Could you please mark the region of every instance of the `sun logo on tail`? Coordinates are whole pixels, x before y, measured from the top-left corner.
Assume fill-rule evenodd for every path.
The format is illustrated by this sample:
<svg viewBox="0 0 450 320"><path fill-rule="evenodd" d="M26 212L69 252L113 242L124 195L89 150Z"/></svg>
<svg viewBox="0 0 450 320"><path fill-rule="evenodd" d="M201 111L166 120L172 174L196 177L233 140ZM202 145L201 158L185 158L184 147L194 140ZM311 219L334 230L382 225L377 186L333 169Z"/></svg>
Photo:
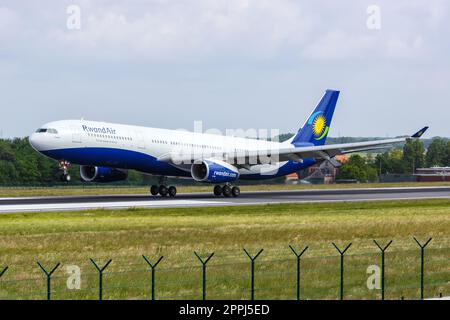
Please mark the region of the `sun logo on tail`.
<svg viewBox="0 0 450 320"><path fill-rule="evenodd" d="M322 134L326 126L326 120L324 116L323 115L319 115L314 119L313 123L312 128L314 135L318 137L319 136Z"/></svg>
<svg viewBox="0 0 450 320"><path fill-rule="evenodd" d="M326 119L322 113L323 112L317 112L312 115L308 121L308 122L312 127L312 132L315 136L315 140L320 140L324 138L327 134L329 129L328 125L327 127Z"/></svg>

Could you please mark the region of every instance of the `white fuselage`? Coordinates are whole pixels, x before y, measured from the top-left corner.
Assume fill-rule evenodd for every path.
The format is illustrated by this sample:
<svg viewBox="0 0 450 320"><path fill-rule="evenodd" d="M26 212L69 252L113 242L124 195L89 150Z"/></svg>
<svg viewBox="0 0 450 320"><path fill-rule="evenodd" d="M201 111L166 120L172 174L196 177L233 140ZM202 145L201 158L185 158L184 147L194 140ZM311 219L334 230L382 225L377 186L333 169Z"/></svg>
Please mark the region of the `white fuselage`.
<svg viewBox="0 0 450 320"><path fill-rule="evenodd" d="M167 157L178 157L183 161L187 158L201 159L214 158L220 159L226 155L255 154L260 150L275 150L281 147L282 143L230 136L153 128L82 120L64 120L47 123L30 136L30 143L38 151L57 160L65 160L82 165L105 166L124 169L131 169L146 173L169 176L190 176L190 166L186 162L174 163L165 161ZM284 161L276 163L247 165L239 168L240 178L270 178L299 170L307 164L292 163Z"/></svg>

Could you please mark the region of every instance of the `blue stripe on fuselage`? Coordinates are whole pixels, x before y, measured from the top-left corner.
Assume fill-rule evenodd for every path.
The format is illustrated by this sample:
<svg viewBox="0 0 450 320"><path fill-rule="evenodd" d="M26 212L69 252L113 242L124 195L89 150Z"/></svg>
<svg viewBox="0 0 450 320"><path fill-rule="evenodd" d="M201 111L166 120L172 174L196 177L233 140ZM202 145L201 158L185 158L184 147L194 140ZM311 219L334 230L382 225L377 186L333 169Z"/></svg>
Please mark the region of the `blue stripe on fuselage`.
<svg viewBox="0 0 450 320"><path fill-rule="evenodd" d="M63 159L75 164L84 165L102 166L126 169L130 169L146 173L157 175L191 177L190 173L175 167L165 162L159 161L154 157L144 153L130 150L111 148L100 148L87 147L83 148L73 148L49 150L40 152L51 158L58 160ZM304 159L303 163L299 163L290 161L280 167L276 173L272 175L258 174L260 173L241 175L239 179L246 180L250 180L269 179L282 176L307 168L315 163L314 159Z"/></svg>
<svg viewBox="0 0 450 320"><path fill-rule="evenodd" d="M287 175L291 173L299 171L309 167L315 164L316 162L313 158L305 158L302 163L291 161L289 161L280 167L275 174L271 175L259 174L260 173L241 175L239 179L246 180L257 180L270 179L278 177Z"/></svg>
<svg viewBox="0 0 450 320"><path fill-rule="evenodd" d="M129 150L112 148L99 148L87 147L85 148L72 148L41 151L44 154L54 159L58 160L63 159L75 164L84 165L102 166L126 169L132 169L142 172L160 175L175 176L190 176L190 173L177 168L165 162L159 161L154 157L144 153Z"/></svg>

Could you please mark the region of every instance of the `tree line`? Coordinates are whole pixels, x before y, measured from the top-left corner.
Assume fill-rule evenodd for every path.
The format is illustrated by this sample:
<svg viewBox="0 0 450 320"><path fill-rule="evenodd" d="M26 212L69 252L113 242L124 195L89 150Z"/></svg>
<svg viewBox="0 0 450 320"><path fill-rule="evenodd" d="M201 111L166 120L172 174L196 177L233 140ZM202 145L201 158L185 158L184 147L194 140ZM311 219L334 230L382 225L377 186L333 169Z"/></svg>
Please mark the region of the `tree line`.
<svg viewBox="0 0 450 320"><path fill-rule="evenodd" d="M435 138L429 143L426 151L422 140L410 140L401 148L375 155L370 153L363 157L357 154L350 157L348 162L341 167L338 178L347 179L356 179L361 182L372 181L377 181L379 173L399 173L403 174L412 173L415 168L437 166L450 166L450 140ZM61 184L60 179L61 172L56 161L40 154L33 149L28 142L28 138L17 138L13 139L0 139L0 185L9 186L38 185L52 185ZM136 185L150 184L155 178L130 171L128 180L116 184ZM79 169L78 165L71 165L70 172L73 178L71 184L81 183L79 177Z"/></svg>
<svg viewBox="0 0 450 320"><path fill-rule="evenodd" d="M425 148L423 140L408 140L403 146L403 148L398 148L378 154L369 153L364 157L358 154L351 155L346 163L342 165L336 179L354 179L360 182L378 182L380 174L412 174L417 168L426 167L450 167L450 140L436 137L429 142L427 150Z"/></svg>
<svg viewBox="0 0 450 320"><path fill-rule="evenodd" d="M15 138L13 139L0 139L0 185L7 186L45 186L63 184L60 180L61 171L57 161L44 156L33 149L30 145L27 138ZM130 171L129 177L126 181L115 183L118 184L124 184L139 185L145 183L148 177L135 172ZM70 184L78 184L82 183L80 179L79 166L72 165L69 171L72 177Z"/></svg>

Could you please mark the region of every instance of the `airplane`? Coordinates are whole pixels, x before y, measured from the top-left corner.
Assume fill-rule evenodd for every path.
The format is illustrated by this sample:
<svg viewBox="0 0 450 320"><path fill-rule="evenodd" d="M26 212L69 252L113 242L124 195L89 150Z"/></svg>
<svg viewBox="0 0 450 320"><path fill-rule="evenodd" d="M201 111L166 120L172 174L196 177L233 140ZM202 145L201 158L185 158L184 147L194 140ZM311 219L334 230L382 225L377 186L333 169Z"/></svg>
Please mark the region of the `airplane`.
<svg viewBox="0 0 450 320"><path fill-rule="evenodd" d="M167 177L181 177L190 178L196 181L214 184L213 192L214 196L235 197L240 195L239 186L233 185L240 180L252 180L269 179L293 173L324 161L328 161L337 167L341 164L335 159L336 155L386 148L395 143L404 142L408 139L416 139L421 137L428 128L427 126L410 136L391 139L329 145L325 144L340 91L328 89L303 125L293 137L284 142L279 142L221 135L152 128L111 123L81 120L65 120L46 123L29 136L29 142L34 149L48 157L59 161L63 181L70 181L68 170L72 163L80 165L80 177L86 182L113 182L127 179L128 171L133 170L146 174L158 176L159 185L151 185L150 190L151 195L175 197L177 190L175 186L167 186Z"/></svg>

